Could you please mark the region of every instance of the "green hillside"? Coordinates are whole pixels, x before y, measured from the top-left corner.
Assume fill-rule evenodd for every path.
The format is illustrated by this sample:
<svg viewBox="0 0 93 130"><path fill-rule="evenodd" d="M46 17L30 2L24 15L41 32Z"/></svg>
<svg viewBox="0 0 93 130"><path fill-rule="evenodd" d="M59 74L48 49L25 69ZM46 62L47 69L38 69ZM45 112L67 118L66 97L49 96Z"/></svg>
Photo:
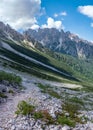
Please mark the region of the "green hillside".
<svg viewBox="0 0 93 130"><path fill-rule="evenodd" d="M12 49L14 49L17 53L14 52L6 48L0 47L0 55L5 56L0 58L1 62L3 61L3 65L6 66L8 65L9 66L20 71L28 72L29 73L36 76L50 80L53 80L62 82L66 82L72 83L81 84L87 88L86 86L90 86L90 90L92 87L93 66L93 62L89 60L83 60L77 59L67 55L56 53L53 52L45 48L40 49L32 48L33 47L26 45L28 44L15 44L13 41L9 40L4 40L2 41L9 45ZM24 58L24 54L26 56L30 58L32 58L43 64L49 66L54 68L52 69L47 67L42 65L42 64L38 64L32 61L25 57ZM18 53L20 53L23 54L23 56L19 55ZM56 69L57 71L54 70ZM6 59L7 58L9 59ZM60 73L61 72L63 73Z"/></svg>
<svg viewBox="0 0 93 130"><path fill-rule="evenodd" d="M55 62L56 64L57 60L54 60L55 59L50 57L50 59L46 56L43 55L39 53L39 51L34 50L30 50L22 46L16 44L8 40L9 41L5 41L4 39L4 42L8 44L10 46L16 51L20 53L35 59L35 60L40 61L40 62L46 64L44 65L48 65L56 69L61 72L63 73L60 73L47 67L36 63L32 61L31 61L23 56L20 55L6 48L1 47L0 50L0 55L2 55L12 60L10 66L17 69L22 71L26 71L30 73L40 77L49 79L54 80L56 79L57 80L68 79L69 81L69 79L77 81L77 79L75 78L68 72L62 68L59 68L59 66L54 64L53 63L53 59ZM50 61L51 59L51 63Z"/></svg>

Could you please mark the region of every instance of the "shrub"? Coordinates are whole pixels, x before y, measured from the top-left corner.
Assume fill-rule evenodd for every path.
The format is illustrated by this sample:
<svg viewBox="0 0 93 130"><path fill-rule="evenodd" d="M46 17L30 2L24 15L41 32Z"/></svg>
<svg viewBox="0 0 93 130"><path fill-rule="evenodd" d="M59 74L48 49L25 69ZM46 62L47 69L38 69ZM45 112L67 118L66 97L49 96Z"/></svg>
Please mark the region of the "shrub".
<svg viewBox="0 0 93 130"><path fill-rule="evenodd" d="M5 80L10 82L11 83L15 83L19 85L21 84L22 79L18 76L14 75L16 74L7 73L3 71L1 72L0 73L0 81L1 81Z"/></svg>
<svg viewBox="0 0 93 130"><path fill-rule="evenodd" d="M41 110L43 111L35 112L34 114L34 118L37 119L41 119L47 123L45 124L53 124L54 122L53 118L52 117L47 110Z"/></svg>
<svg viewBox="0 0 93 130"><path fill-rule="evenodd" d="M0 92L0 97L3 98L7 98L7 96L3 93Z"/></svg>
<svg viewBox="0 0 93 130"><path fill-rule="evenodd" d="M51 96L56 98L59 99L62 97L56 92L48 85L44 85L40 83L39 82L38 86L41 90L41 92L46 93L47 93Z"/></svg>
<svg viewBox="0 0 93 130"><path fill-rule="evenodd" d="M17 111L15 112L17 115L21 114L22 115L31 115L34 111L35 107L29 104L25 101L21 101L21 103L20 101L17 107Z"/></svg>
<svg viewBox="0 0 93 130"><path fill-rule="evenodd" d="M73 97L68 100L74 103L77 103L81 105L84 105L83 101L77 97Z"/></svg>
<svg viewBox="0 0 93 130"><path fill-rule="evenodd" d="M75 127L75 123L76 125L75 121L72 120L64 116L58 116L57 122L62 125L67 125L73 127Z"/></svg>
<svg viewBox="0 0 93 130"><path fill-rule="evenodd" d="M67 102L62 106L64 108L62 109L69 113L70 117L73 118L77 115L80 108L80 106L79 105Z"/></svg>
<svg viewBox="0 0 93 130"><path fill-rule="evenodd" d="M37 119L42 119L43 118L43 114L42 111L39 111L34 113L34 118Z"/></svg>
<svg viewBox="0 0 93 130"><path fill-rule="evenodd" d="M62 98L61 97L58 93L52 90L48 90L48 93L49 95L58 99Z"/></svg>
<svg viewBox="0 0 93 130"><path fill-rule="evenodd" d="M66 103L62 106L64 111L63 115L66 115L65 114L66 112L69 113L69 118L66 117L67 116L65 116L68 120L69 119L70 122L70 119L72 123L73 121L75 125L76 122L81 123L85 123L83 122L81 117L78 117L79 111L81 107L80 105L75 103L65 102ZM63 117L64 117L64 116L63 116Z"/></svg>
<svg viewBox="0 0 93 130"><path fill-rule="evenodd" d="M47 110L44 110L42 111L43 115L43 121L44 119L46 123L49 124L53 124L54 122L53 118L52 117L48 112Z"/></svg>
<svg viewBox="0 0 93 130"><path fill-rule="evenodd" d="M14 92L11 88L8 92L12 94L14 94Z"/></svg>

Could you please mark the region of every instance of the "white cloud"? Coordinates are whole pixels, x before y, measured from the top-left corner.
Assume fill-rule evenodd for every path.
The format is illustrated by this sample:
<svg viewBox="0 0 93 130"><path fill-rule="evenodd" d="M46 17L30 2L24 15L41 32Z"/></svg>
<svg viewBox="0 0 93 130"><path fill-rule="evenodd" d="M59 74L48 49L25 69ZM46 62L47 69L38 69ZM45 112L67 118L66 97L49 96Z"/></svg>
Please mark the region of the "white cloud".
<svg viewBox="0 0 93 130"><path fill-rule="evenodd" d="M31 29L36 30L37 30L41 27L39 25L35 24L31 26Z"/></svg>
<svg viewBox="0 0 93 130"><path fill-rule="evenodd" d="M47 24L42 25L42 28L55 28L59 30L61 30L63 28L62 21L54 21L54 19L50 17L49 17L47 21Z"/></svg>
<svg viewBox="0 0 93 130"><path fill-rule="evenodd" d="M93 27L93 23L91 23L91 27Z"/></svg>
<svg viewBox="0 0 93 130"><path fill-rule="evenodd" d="M56 13L54 15L55 18L59 16L67 16L67 12L66 11L62 11L64 12Z"/></svg>
<svg viewBox="0 0 93 130"><path fill-rule="evenodd" d="M67 16L67 12L63 11L65 12L61 12L60 15L65 16Z"/></svg>
<svg viewBox="0 0 93 130"><path fill-rule="evenodd" d="M79 6L78 9L79 12L93 19L93 5L89 5L85 6Z"/></svg>
<svg viewBox="0 0 93 130"><path fill-rule="evenodd" d="M54 15L55 18L59 16L58 15L56 12Z"/></svg>
<svg viewBox="0 0 93 130"><path fill-rule="evenodd" d="M38 28L36 26L37 22L36 17L38 15L40 15L41 11L40 13L41 7L41 0L1 0L0 3L0 21L4 21L2 22L10 24L13 28L18 29L24 29L31 28L31 26L34 27Z"/></svg>

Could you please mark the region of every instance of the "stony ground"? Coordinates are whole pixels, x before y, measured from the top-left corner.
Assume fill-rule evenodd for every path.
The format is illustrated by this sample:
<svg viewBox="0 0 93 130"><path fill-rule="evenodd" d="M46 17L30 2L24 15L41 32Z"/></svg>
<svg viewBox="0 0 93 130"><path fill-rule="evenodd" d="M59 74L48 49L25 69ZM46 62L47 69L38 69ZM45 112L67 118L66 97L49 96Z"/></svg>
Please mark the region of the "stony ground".
<svg viewBox="0 0 93 130"><path fill-rule="evenodd" d="M77 95L81 97L82 98L89 97L89 100L92 100L92 96L90 96L90 94L83 93L83 95L81 92L69 90L67 84L67 88L63 88L66 87L66 84L61 84L56 82L52 82L44 80L39 79L28 75L26 74L20 74L22 73L18 74L22 77L23 81L22 83L23 85L26 89L21 92L16 94L17 95L12 96L12 95L6 100L8 101L0 105L0 130L93 130L93 123L91 122L93 119L93 111L82 111L82 114L87 116L89 119L87 123L85 124L77 124L75 128L71 128L71 127L64 125L66 126L56 125L50 125L48 126L44 124L45 123L39 120L36 121L36 120L32 118L28 119L28 117L20 117L22 116L16 117L15 114L15 110L16 112L18 102L23 100L30 101L33 105L37 106L37 109L40 110L48 110L48 111L52 117L55 117L55 112L61 112L62 110L62 106L61 108L62 102L62 101L63 100L52 97L48 94L47 93L45 94L41 92L40 87L39 89L36 83L48 84L53 87L57 86L60 88L55 90L61 95L62 93L62 98L67 95L69 94L70 96L73 95ZM43 125L43 129L42 127ZM73 85L72 86L73 88Z"/></svg>
<svg viewBox="0 0 93 130"><path fill-rule="evenodd" d="M61 101L56 99L55 98L50 100L49 97L50 96L46 94L46 95L41 93L39 88L37 87L35 83L39 81L36 81L36 79L32 80L24 78L23 80L23 84L26 88L26 90L24 90L24 92L19 93L14 96L10 96L7 101L7 102L0 105L0 127L5 128L9 127L7 125L8 121L12 119L15 115L15 110L16 112L17 105L19 101L26 100L30 99L33 103L34 104L39 106L43 109L48 109L53 116L54 116L54 111L60 111L61 109L60 110L61 106ZM42 105L43 103L43 107L41 107Z"/></svg>

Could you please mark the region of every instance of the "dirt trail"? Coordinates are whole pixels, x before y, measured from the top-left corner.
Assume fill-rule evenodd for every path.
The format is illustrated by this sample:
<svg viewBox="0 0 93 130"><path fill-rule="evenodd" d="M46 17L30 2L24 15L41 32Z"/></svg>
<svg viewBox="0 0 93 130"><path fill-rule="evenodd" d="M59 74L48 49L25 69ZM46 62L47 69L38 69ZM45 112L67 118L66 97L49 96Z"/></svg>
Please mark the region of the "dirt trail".
<svg viewBox="0 0 93 130"><path fill-rule="evenodd" d="M34 84L32 80L29 80L25 78L25 80L23 77L23 84L26 88L26 90L24 92L16 94L15 96L12 96L8 98L7 102L0 105L0 127L4 126L9 120L10 119L15 116L15 112L17 107L18 102L22 100L26 100L30 95L31 97L31 93L33 93L33 91L37 91L34 89L37 88L35 84Z"/></svg>

